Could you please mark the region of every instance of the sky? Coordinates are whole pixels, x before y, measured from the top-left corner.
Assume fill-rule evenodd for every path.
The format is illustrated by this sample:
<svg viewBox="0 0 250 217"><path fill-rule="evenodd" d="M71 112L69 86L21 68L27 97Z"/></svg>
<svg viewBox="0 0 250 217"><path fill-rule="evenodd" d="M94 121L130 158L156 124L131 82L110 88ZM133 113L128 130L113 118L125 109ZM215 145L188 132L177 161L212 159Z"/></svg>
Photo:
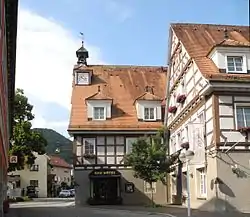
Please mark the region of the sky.
<svg viewBox="0 0 250 217"><path fill-rule="evenodd" d="M169 24L173 22L249 25L249 0L184 0L180 1L160 0L45 0L19 0L19 11L17 45L16 88L22 88L34 108L35 118L33 122L33 127L41 127L53 129L69 138L67 131L69 121L73 66L77 60L74 52L81 46L80 32L84 33L85 44L90 56L88 64L153 65L166 66Z"/></svg>

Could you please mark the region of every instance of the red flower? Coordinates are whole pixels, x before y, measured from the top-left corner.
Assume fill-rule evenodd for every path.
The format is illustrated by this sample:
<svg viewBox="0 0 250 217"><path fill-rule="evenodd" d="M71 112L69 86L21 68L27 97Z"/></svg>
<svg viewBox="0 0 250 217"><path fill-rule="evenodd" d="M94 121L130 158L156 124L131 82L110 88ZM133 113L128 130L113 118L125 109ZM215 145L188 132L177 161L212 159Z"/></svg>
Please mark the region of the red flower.
<svg viewBox="0 0 250 217"><path fill-rule="evenodd" d="M186 99L186 95L184 94L180 94L182 95L178 95L177 100L178 103L184 103Z"/></svg>
<svg viewBox="0 0 250 217"><path fill-rule="evenodd" d="M168 110L170 113L175 113L177 111L177 107L175 106L170 106Z"/></svg>

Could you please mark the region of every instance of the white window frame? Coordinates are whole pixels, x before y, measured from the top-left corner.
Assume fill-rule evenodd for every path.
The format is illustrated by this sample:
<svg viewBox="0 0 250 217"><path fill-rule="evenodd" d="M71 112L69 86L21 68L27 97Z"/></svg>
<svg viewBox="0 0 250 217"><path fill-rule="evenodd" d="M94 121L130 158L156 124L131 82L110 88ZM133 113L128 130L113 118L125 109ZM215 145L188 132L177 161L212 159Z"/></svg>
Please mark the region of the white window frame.
<svg viewBox="0 0 250 217"><path fill-rule="evenodd" d="M231 74L247 74L247 60L246 55L237 53L227 53L225 56L225 63L226 73ZM242 57L242 71L229 71L228 68L228 57Z"/></svg>
<svg viewBox="0 0 250 217"><path fill-rule="evenodd" d="M248 103L235 103L234 107L235 111L235 121L236 129L240 128L239 127L238 125L237 114L237 107L240 108L245 107L249 107L250 109L250 104ZM250 127L250 126L246 126L246 122L245 117L244 115L244 120L245 124L244 122L245 126L243 127Z"/></svg>
<svg viewBox="0 0 250 217"><path fill-rule="evenodd" d="M106 107L104 106L94 106L93 109L93 118L91 119L96 120L106 120ZM104 115L103 118L99 118L101 117L97 118L95 116L95 109L100 109L101 107L104 111Z"/></svg>
<svg viewBox="0 0 250 217"><path fill-rule="evenodd" d="M156 107L144 106L143 111L143 120L148 121L156 121ZM154 113L154 117L152 118L149 117L148 119L146 118L145 117L145 109L150 109L148 110L153 109L153 113L154 111L153 115Z"/></svg>
<svg viewBox="0 0 250 217"><path fill-rule="evenodd" d="M174 135L172 135L170 139L170 144L172 153L171 154L175 153L177 151L176 148L177 150L176 145L176 136Z"/></svg>
<svg viewBox="0 0 250 217"><path fill-rule="evenodd" d="M144 193L148 194L152 194L150 193L156 194L157 183L155 182L152 183L152 190L150 184L148 182L144 181Z"/></svg>
<svg viewBox="0 0 250 217"><path fill-rule="evenodd" d="M83 138L83 142L84 154L92 154L95 155L96 153L96 143L95 138ZM87 142L92 143L93 147L93 153L87 152L89 153L86 153L86 146L85 142Z"/></svg>

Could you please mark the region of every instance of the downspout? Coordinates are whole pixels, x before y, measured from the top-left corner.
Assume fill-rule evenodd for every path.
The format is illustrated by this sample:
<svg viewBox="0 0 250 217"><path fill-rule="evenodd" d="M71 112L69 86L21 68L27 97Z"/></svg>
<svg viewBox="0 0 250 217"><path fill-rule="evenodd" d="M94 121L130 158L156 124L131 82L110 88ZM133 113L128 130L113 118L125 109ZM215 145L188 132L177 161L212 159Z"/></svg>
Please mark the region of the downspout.
<svg viewBox="0 0 250 217"><path fill-rule="evenodd" d="M168 66L166 78L167 78L166 82L166 86L165 105L165 109L164 122L164 126L166 129L164 132L164 141L167 148L167 156L171 155L170 154L169 145L169 141L170 131L167 129L168 117L169 97L169 88L170 82L171 68L172 64L171 57L172 31L171 25L169 31L168 50L168 60L167 64ZM169 174L166 174L166 202L169 203L171 199L170 198L170 187L171 187L170 183L170 178Z"/></svg>

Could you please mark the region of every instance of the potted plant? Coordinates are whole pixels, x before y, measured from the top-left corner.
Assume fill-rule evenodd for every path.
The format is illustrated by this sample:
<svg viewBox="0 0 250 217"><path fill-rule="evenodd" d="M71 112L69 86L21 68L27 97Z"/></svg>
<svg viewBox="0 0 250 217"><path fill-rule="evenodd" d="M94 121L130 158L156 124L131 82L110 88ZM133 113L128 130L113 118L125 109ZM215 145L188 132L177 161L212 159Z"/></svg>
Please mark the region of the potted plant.
<svg viewBox="0 0 250 217"><path fill-rule="evenodd" d="M242 133L250 132L250 127L242 127L237 130Z"/></svg>
<svg viewBox="0 0 250 217"><path fill-rule="evenodd" d="M168 110L170 113L176 113L177 109L177 107L175 106L170 106Z"/></svg>
<svg viewBox="0 0 250 217"><path fill-rule="evenodd" d="M83 157L87 159L94 159L96 156L93 154L84 154Z"/></svg>
<svg viewBox="0 0 250 217"><path fill-rule="evenodd" d="M186 99L186 95L184 94L180 94L182 95L178 95L177 98L177 103L184 103Z"/></svg>
<svg viewBox="0 0 250 217"><path fill-rule="evenodd" d="M183 149L184 149L188 150L189 148L189 142L185 142L180 145Z"/></svg>

